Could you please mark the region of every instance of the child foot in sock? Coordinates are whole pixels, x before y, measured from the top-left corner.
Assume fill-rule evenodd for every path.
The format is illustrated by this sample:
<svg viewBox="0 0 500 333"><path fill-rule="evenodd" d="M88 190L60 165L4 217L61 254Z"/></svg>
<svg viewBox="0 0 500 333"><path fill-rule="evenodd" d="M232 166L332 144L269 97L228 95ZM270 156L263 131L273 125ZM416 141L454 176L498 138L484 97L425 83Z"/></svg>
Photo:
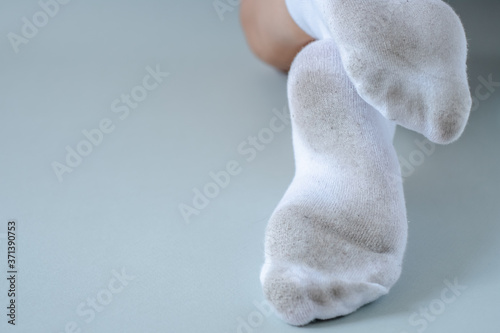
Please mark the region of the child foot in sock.
<svg viewBox="0 0 500 333"><path fill-rule="evenodd" d="M292 121L296 174L290 186L269 221L265 239L265 263L261 272L261 281L266 297L283 320L294 325L304 325L315 319L328 319L347 314L387 293L399 276L406 242L407 228L405 206L398 161L392 143L394 126L361 98L345 72L336 46L331 39L311 43L300 52L293 62L288 79L288 92Z"/></svg>
<svg viewBox="0 0 500 333"><path fill-rule="evenodd" d="M403 126L423 134L432 141L444 144L456 140L463 131L471 108L471 99L466 72L466 58L467 48L465 34L460 20L453 10L442 0L309 0L286 0L291 15L299 26L310 35L317 39L333 38L337 43L345 70L361 97L385 116Z"/></svg>

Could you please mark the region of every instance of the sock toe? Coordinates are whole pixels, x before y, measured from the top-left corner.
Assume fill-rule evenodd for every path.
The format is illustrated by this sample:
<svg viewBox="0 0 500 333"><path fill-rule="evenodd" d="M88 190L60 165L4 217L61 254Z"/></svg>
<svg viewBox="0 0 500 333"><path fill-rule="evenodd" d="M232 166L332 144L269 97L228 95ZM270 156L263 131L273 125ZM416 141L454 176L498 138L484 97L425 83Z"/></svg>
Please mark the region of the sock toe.
<svg viewBox="0 0 500 333"><path fill-rule="evenodd" d="M266 263L263 267L261 273L261 283L266 298L273 307L277 315L283 320L291 325L300 326L306 325L315 319L314 314L313 305L307 296L307 292L303 283L303 278L299 268L294 270L283 266L279 267Z"/></svg>
<svg viewBox="0 0 500 333"><path fill-rule="evenodd" d="M362 306L375 300L388 292L387 288L376 283L349 281L344 281L310 268L296 267L292 264L284 264L274 265L267 262L262 269L261 280L265 296L281 319L292 325L303 326L317 319L323 320L330 319L348 314Z"/></svg>
<svg viewBox="0 0 500 333"><path fill-rule="evenodd" d="M448 143L457 139L463 130L471 108L471 99L466 71L467 43L463 27L458 17L450 6L440 0L425 0L421 1L398 1L388 2L380 1L367 4L360 10L350 2L335 2L331 10L333 14L333 36L338 45L345 70L361 97L389 119L394 120L400 125L423 134L436 143Z"/></svg>

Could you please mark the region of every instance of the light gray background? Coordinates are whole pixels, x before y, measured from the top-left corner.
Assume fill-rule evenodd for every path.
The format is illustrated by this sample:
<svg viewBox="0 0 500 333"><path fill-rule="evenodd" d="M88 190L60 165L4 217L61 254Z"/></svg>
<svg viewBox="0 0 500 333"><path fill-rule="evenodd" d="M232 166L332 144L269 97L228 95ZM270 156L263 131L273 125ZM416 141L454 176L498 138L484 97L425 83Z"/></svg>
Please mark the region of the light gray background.
<svg viewBox="0 0 500 333"><path fill-rule="evenodd" d="M211 1L73 1L67 4L16 54L6 36L10 32L20 34L23 16L30 18L41 9L36 1L1 0L0 9L0 237L9 218L18 220L19 297L17 327L6 325L7 280L0 279L0 332L64 332L66 324L74 321L83 332L410 332L499 332L500 265L500 87L488 92L482 85L480 77L500 82L500 3L496 1L455 1L451 3L463 19L470 43L470 83L473 94L491 94L480 101L461 140L447 147L437 147L434 153L423 156L415 142L424 138L401 128L397 132L395 144L402 159L426 157L405 180L410 233L403 274L390 294L349 316L300 328L291 327L254 305L263 301L258 276L263 259L263 235L266 221L294 175L290 127L280 133L249 163L237 150L238 145L267 127L275 109L286 107L286 76L259 62L249 51L238 23L238 9L224 0L232 10L219 17ZM239 162L243 170L187 225L177 209L180 203L191 204L194 188L201 188L212 180L208 173L222 170L231 159ZM103 117L111 119L116 128L60 183L50 164L55 161L64 162L66 145L74 148L84 137L81 130L96 128ZM141 83L148 67L158 66L171 75L122 121L111 109L111 102ZM76 311L79 304L99 294L102 298L115 270L123 270L134 277L88 324ZM442 309L441 293L454 280L468 288ZM0 238L1 277L6 272L5 239ZM426 307L439 314L423 321L418 312Z"/></svg>

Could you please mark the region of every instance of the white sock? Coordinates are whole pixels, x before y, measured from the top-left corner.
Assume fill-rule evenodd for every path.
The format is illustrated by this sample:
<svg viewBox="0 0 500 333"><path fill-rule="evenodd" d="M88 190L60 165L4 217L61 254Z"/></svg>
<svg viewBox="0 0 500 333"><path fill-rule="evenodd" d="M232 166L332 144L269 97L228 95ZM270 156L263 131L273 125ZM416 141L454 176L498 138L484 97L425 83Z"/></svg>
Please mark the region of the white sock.
<svg viewBox="0 0 500 333"><path fill-rule="evenodd" d="M405 127L423 134L429 139L437 143L448 143L457 139L462 133L467 122L472 103L467 79L466 66L467 45L464 30L459 18L445 2L437 0L286 0L288 9L295 22L307 33L317 39L333 38L338 46L344 69L362 98L374 107L386 117Z"/></svg>
<svg viewBox="0 0 500 333"><path fill-rule="evenodd" d="M399 164L392 143L394 125L383 117L360 97L345 72L333 39L312 42L298 54L291 67L288 80L288 92L292 123L296 171L293 181L272 216L266 229L265 248L265 263L261 272L261 281L266 297L281 318L292 325L304 325L315 319L327 319L347 314L387 293L399 276L406 242L407 222Z"/></svg>

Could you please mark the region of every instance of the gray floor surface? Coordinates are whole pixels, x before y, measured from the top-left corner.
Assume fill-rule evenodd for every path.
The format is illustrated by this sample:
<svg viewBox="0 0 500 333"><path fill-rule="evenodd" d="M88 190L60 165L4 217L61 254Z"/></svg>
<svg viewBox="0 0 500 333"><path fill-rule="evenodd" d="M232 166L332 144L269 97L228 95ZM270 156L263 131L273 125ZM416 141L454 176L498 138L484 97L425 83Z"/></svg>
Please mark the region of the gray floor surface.
<svg viewBox="0 0 500 333"><path fill-rule="evenodd" d="M451 3L463 19L470 45L469 76L475 103L468 127L460 141L448 146L421 146L422 136L400 128L394 142L405 168L405 185L410 233L403 274L390 294L348 316L299 328L287 325L268 312L257 277L263 260L263 234L267 219L292 178L294 172L290 128L272 134L261 151L249 152L249 137L257 135L275 118L287 111L286 76L259 62L248 50L238 22L237 1L221 0L226 11L218 14L212 1L76 1L50 8L51 16L40 14L41 4L31 1L1 1L0 10L0 64L0 277L9 276L7 264L8 221L16 221L16 288L16 326L8 324L8 279L0 279L0 332L8 332L356 332L410 333L415 332L500 332L500 252L500 84L484 85L489 80L500 83L500 3L496 1L455 1ZM227 169L233 172L228 180L214 187L212 176ZM198 206L183 217L180 211L195 201ZM211 197L204 201L195 194L206 189ZM133 94L138 102L126 102L126 94ZM32 28L23 18L40 26Z"/></svg>

